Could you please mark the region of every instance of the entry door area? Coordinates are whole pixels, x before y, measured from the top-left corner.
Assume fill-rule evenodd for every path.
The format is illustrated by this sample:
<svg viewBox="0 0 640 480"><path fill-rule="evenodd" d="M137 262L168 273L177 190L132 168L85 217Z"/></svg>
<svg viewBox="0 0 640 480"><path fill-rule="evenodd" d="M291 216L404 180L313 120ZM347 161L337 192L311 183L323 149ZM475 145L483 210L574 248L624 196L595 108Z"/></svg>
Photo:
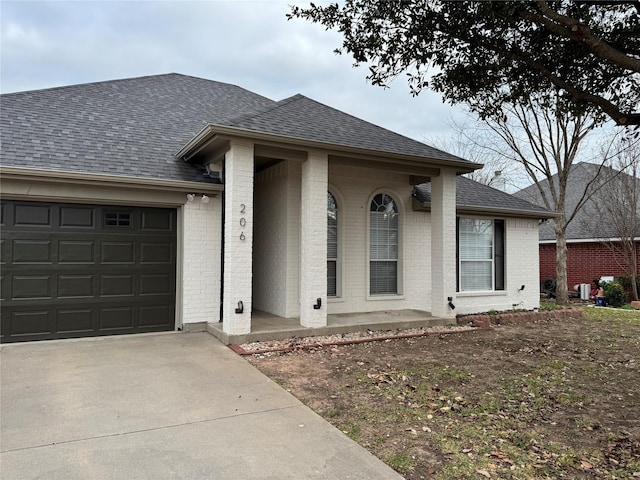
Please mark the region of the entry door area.
<svg viewBox="0 0 640 480"><path fill-rule="evenodd" d="M1 342L12 342L173 330L175 325L176 278L176 209L170 209L35 202L3 200L1 206Z"/></svg>

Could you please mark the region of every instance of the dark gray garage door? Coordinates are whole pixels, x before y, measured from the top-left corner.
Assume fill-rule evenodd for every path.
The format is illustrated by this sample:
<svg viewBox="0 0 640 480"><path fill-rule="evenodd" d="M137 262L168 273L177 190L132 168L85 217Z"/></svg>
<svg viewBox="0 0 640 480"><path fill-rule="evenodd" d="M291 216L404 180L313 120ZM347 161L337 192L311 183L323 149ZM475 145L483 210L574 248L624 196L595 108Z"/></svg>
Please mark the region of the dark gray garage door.
<svg viewBox="0 0 640 480"><path fill-rule="evenodd" d="M2 201L1 210L1 277L1 326L2 342L11 342L170 330L174 328L176 261L176 210L169 209L11 201Z"/></svg>

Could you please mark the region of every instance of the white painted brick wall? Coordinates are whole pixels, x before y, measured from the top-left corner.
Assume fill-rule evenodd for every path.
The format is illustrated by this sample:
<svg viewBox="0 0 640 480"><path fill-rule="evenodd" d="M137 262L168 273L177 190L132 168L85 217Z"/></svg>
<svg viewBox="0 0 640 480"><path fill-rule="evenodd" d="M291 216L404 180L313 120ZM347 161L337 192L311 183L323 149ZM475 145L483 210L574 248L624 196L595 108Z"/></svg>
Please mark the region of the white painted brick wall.
<svg viewBox="0 0 640 480"><path fill-rule="evenodd" d="M411 210L412 191L408 176L329 164L329 182L333 191L344 201L339 204L339 227L341 287L341 297L337 299L329 299L329 314L386 310L411 309L429 310L431 305L430 300L431 274L430 263L430 233L429 214L424 212L415 212ZM368 222L370 201L374 194L382 191L389 193L398 202L400 213L400 294L396 296L368 296Z"/></svg>
<svg viewBox="0 0 640 480"><path fill-rule="evenodd" d="M182 323L217 322L220 318L221 254L221 196L210 198L210 203L203 204L199 197L193 202L187 202L182 208L183 220L182 253L183 280L182 285Z"/></svg>
<svg viewBox="0 0 640 480"><path fill-rule="evenodd" d="M342 313L405 309L432 311L431 213L411 211L411 188L407 176L329 164L329 187L339 199L340 270L342 287L340 299L328 299L328 313ZM301 205L301 164L297 162L286 162L262 174L256 180L256 212L266 215L264 219L256 219L256 232L261 232L262 228L271 229L266 239L255 237L255 260L256 278L254 282L256 307L289 318L299 316L300 263L305 257L300 255ZM476 296L455 293L455 216L446 222L447 231L440 241L450 250L453 260L445 270L447 289L441 288L442 299L453 294L456 310L447 314L467 313L499 309L510 309L514 303L523 302L520 308L532 308L538 305L538 253L536 220L511 219L506 221L506 291L489 295ZM401 213L400 294L396 296L372 297L368 295L368 226L369 202L374 194L385 190L397 200ZM322 213L315 214L323 231L323 241L326 241L326 195L316 201L322 205ZM516 290L523 284L527 285L522 293ZM264 293L271 296L270 303L263 297ZM453 199L453 192L448 191L449 200ZM326 273L322 273L322 281L324 286ZM285 207L279 202L286 198Z"/></svg>
<svg viewBox="0 0 640 480"><path fill-rule="evenodd" d="M462 314L478 313L493 310L499 311L513 309L515 304L520 309L531 309L539 307L539 264L538 223L537 219L506 219L505 224L505 266L506 270L505 285L505 291L487 294L459 293L456 301L457 313ZM523 284L526 288L522 291L518 291Z"/></svg>
<svg viewBox="0 0 640 480"><path fill-rule="evenodd" d="M233 140L225 158L225 222L223 316L223 331L229 334L245 334L250 332L251 326L252 296L252 272L253 216L254 154L253 143ZM243 301L244 309L242 314L234 313L239 301Z"/></svg>
<svg viewBox="0 0 640 480"><path fill-rule="evenodd" d="M254 240L253 257L254 261L253 288L253 309L271 313L283 317L287 316L285 295L287 294L286 285L287 265L294 260L287 253L287 165L285 161L258 174L255 180L255 199Z"/></svg>
<svg viewBox="0 0 640 480"><path fill-rule="evenodd" d="M448 298L452 298L454 305L456 296L456 181L455 173L442 169L440 175L432 178L431 205L431 240L432 248L431 252L432 284L432 305L431 310L433 315L439 317L455 317L456 312L448 306Z"/></svg>
<svg viewBox="0 0 640 480"><path fill-rule="evenodd" d="M302 165L301 191L300 276L300 324L306 327L321 327L327 324L326 292L327 264L327 213L328 155L313 151L308 154L308 158ZM320 308L313 308L319 298Z"/></svg>
<svg viewBox="0 0 640 480"><path fill-rule="evenodd" d="M300 313L300 303L299 299L300 285L300 237L301 205L301 164L298 162L287 162L287 213L286 217L287 225L286 243L287 247L287 257L286 280L285 292L286 296L284 301L286 308L285 318L299 317Z"/></svg>

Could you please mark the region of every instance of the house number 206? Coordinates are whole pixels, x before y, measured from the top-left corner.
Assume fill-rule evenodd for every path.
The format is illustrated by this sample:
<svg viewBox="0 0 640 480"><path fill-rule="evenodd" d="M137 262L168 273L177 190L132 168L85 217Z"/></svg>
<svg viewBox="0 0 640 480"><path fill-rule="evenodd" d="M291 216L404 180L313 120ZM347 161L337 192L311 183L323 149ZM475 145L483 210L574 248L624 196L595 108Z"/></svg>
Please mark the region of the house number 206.
<svg viewBox="0 0 640 480"><path fill-rule="evenodd" d="M241 227L245 227L246 225L246 219L242 216L239 221ZM240 212L241 214L245 214L246 209L246 205L244 204L240 204ZM243 242L246 238L244 232L242 231L239 238Z"/></svg>

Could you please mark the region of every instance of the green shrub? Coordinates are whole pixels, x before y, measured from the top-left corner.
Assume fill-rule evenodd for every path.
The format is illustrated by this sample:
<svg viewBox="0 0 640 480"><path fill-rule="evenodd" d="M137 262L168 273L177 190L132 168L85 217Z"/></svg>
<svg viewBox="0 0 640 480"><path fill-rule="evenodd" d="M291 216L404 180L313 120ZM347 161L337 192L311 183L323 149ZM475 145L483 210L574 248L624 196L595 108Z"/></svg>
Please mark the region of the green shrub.
<svg viewBox="0 0 640 480"><path fill-rule="evenodd" d="M621 276L616 278L616 282L618 282L623 288L626 292L631 292L631 277L629 276ZM636 283L638 292L640 292L640 275L636 277Z"/></svg>
<svg viewBox="0 0 640 480"><path fill-rule="evenodd" d="M615 307L619 307L623 306L626 302L626 294L621 284L617 282L603 282L601 285L604 291L606 299L608 305Z"/></svg>

